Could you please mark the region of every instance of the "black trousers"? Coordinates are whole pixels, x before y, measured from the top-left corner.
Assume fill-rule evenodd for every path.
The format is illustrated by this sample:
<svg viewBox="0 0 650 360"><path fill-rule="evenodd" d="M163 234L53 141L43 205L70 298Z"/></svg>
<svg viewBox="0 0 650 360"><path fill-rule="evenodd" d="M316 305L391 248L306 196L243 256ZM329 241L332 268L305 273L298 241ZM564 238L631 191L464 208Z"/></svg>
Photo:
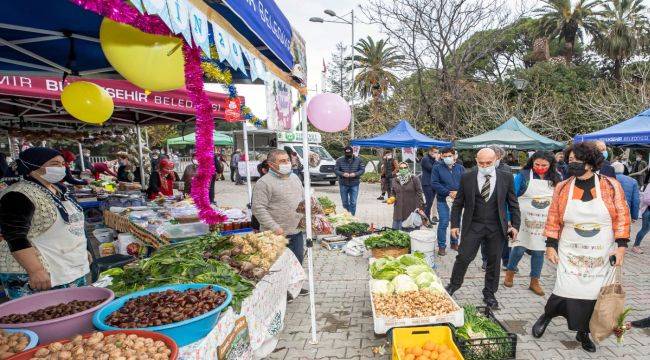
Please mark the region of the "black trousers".
<svg viewBox="0 0 650 360"><path fill-rule="evenodd" d="M482 243L484 245L487 255L487 262L483 295L487 298L492 298L497 291L499 282L500 272L500 260L503 248L504 237L501 228L499 224L492 224L488 225L476 223L472 223L469 229L460 242L459 250L453 267L450 284L456 289L461 287L469 265L475 258Z"/></svg>
<svg viewBox="0 0 650 360"><path fill-rule="evenodd" d="M231 182L235 182L235 176L237 173L238 167L232 166L230 166L230 170L231 170L230 174L230 178Z"/></svg>

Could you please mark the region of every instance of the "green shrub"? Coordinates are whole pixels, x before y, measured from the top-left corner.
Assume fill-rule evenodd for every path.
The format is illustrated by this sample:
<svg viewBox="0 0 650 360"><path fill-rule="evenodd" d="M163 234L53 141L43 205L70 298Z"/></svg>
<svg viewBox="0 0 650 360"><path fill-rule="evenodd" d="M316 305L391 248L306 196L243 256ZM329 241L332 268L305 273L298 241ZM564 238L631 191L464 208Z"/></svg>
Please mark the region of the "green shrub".
<svg viewBox="0 0 650 360"><path fill-rule="evenodd" d="M379 183L380 181L380 174L376 172L367 172L362 175L360 180L363 182L368 183Z"/></svg>

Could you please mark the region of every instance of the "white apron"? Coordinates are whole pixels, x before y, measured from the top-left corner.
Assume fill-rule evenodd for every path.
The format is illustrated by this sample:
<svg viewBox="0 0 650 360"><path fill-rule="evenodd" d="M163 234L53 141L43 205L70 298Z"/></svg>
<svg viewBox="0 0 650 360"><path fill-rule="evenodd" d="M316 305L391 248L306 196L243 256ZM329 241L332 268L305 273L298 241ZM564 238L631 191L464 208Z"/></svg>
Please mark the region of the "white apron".
<svg viewBox="0 0 650 360"><path fill-rule="evenodd" d="M56 286L69 283L89 273L89 264L87 252L87 242L84 230L84 214L68 201L62 202L68 212L69 224L65 223L57 210L57 218L53 225L43 233L31 240L31 244L38 249L44 262L44 266L49 273L51 278L51 285Z"/></svg>
<svg viewBox="0 0 650 360"><path fill-rule="evenodd" d="M546 180L534 179L533 172L531 169L530 176L527 188L524 194L518 198L521 217L521 225L516 241L512 242L510 246L521 246L530 250L543 251L546 249L546 238L544 235L544 230L554 190L552 186L549 186L550 182Z"/></svg>
<svg viewBox="0 0 650 360"><path fill-rule="evenodd" d="M573 200L575 180L571 183L565 212L563 216L564 226L560 237L558 246L559 262L557 268L557 277L553 293L558 296L575 299L596 300L601 287L613 268L609 263L609 254L616 248L610 214L602 198L599 177L595 174L596 190L596 197L590 201Z"/></svg>

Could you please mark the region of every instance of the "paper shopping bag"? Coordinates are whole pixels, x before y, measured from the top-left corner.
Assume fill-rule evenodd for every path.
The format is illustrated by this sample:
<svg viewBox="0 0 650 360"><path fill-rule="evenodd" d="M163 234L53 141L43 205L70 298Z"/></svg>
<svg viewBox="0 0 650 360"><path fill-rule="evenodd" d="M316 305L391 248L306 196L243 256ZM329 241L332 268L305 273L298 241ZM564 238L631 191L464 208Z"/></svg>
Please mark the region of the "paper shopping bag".
<svg viewBox="0 0 650 360"><path fill-rule="evenodd" d="M625 299L625 292L622 285L622 271L620 266L616 266L613 271L611 276L605 283L600 290L589 325L592 337L599 343L614 333L614 329L617 325L617 317L624 311Z"/></svg>

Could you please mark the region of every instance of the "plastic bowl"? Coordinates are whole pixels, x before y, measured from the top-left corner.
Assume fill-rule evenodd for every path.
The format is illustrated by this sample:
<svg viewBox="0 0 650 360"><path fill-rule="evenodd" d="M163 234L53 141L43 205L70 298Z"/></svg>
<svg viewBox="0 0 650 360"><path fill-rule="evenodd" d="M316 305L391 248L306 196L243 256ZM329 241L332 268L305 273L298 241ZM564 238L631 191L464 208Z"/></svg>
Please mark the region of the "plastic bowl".
<svg viewBox="0 0 650 360"><path fill-rule="evenodd" d="M78 313L50 320L17 324L0 324L1 329L27 329L36 333L41 343L48 343L56 340L68 338L78 334L86 333L93 330L92 316L96 311L114 299L114 293L109 289L86 286L84 287L68 288L39 292L35 294L19 298L0 305L0 317L18 313L27 313L50 306L69 302L73 300L95 300L106 299L102 303L94 307Z"/></svg>
<svg viewBox="0 0 650 360"><path fill-rule="evenodd" d="M216 325L221 311L229 305L232 299L232 292L222 286L210 284L177 284L153 288L140 291L127 295L115 300L95 313L93 317L93 323L98 330L119 330L121 329L104 323L108 316L122 307L128 300L146 295L151 293L162 292L168 290L182 291L210 286L217 291L224 291L226 294L226 299L220 306L206 313L196 317L179 322L158 326L136 329L159 332L166 335L173 339L180 347L190 344L201 339L211 332Z"/></svg>
<svg viewBox="0 0 650 360"><path fill-rule="evenodd" d="M22 333L29 337L29 341L27 345L23 351L26 351L31 349L37 346L39 339L38 335L34 332L30 330L20 329L2 329L7 333Z"/></svg>
<svg viewBox="0 0 650 360"><path fill-rule="evenodd" d="M165 335L149 331L137 330L119 330L117 331L109 331L103 332L104 335L119 334L117 333L134 334L143 337L150 338L156 341L158 340L162 341L171 349L170 360L176 360L178 356L178 346L172 339ZM48 346L49 344L42 345L27 351L22 352L11 357L6 360L28 360L32 359L35 353L42 348ZM87 338L93 335L93 333L86 333L82 337ZM59 342L65 344L71 340L67 339L65 340Z"/></svg>

